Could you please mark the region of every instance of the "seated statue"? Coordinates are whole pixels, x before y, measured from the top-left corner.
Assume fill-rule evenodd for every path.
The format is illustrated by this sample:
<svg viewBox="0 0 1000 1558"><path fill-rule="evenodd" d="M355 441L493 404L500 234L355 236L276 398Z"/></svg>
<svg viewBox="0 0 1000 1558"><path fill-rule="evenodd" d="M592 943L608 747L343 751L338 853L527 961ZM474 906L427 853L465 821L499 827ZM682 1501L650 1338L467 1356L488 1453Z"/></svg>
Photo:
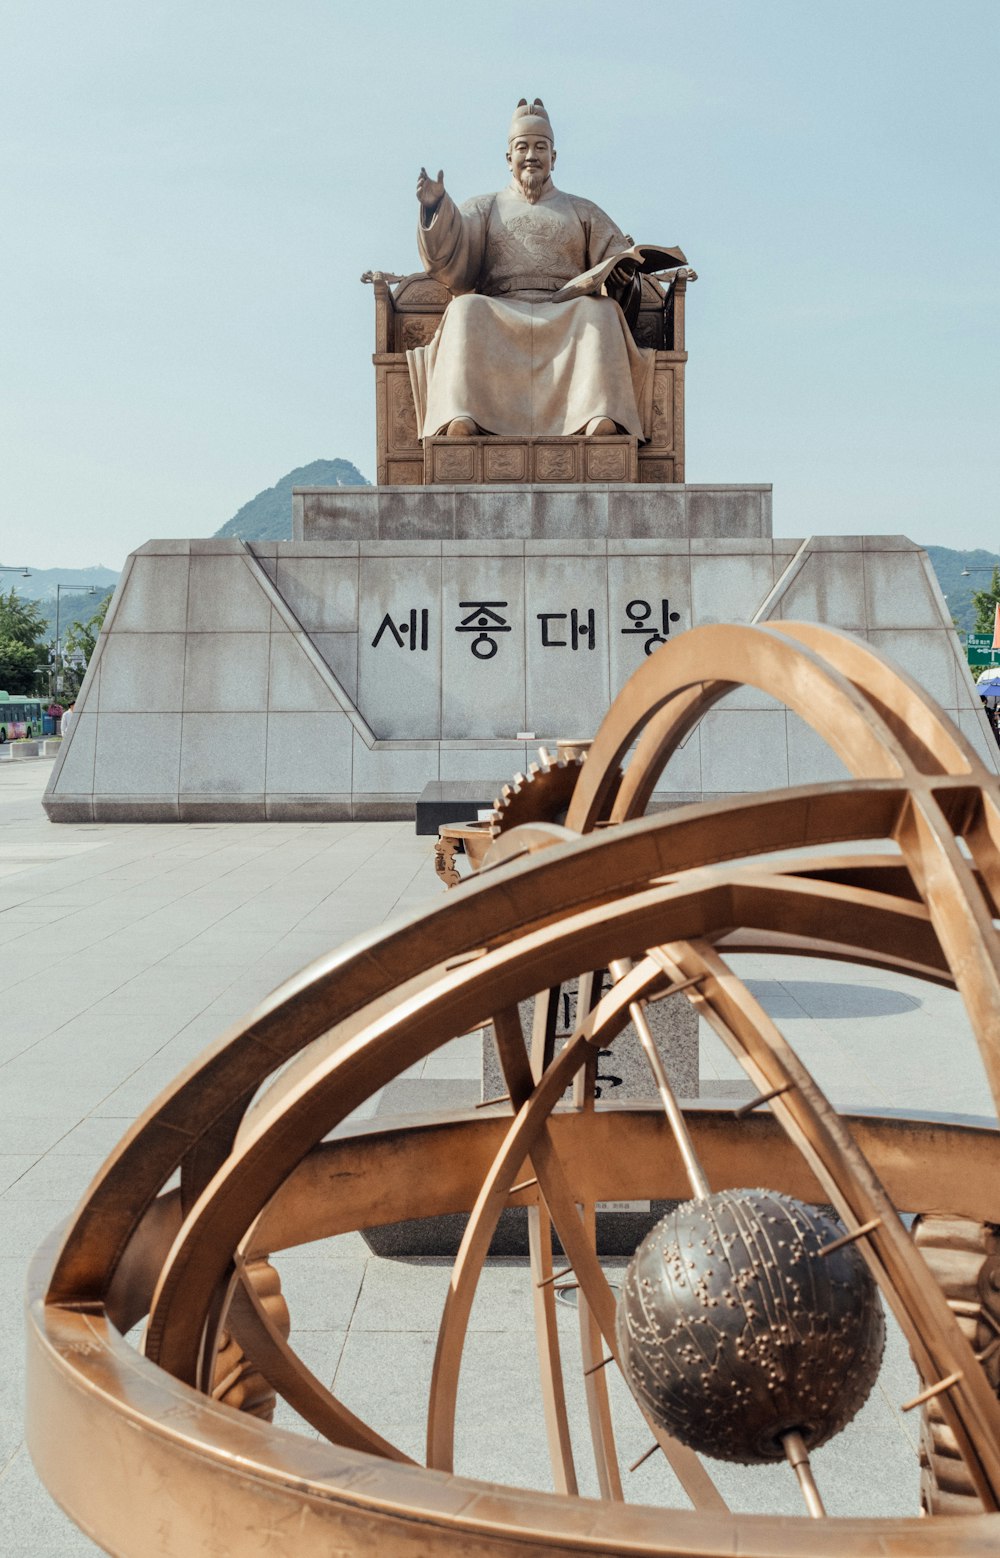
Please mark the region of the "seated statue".
<svg viewBox="0 0 1000 1558"><path fill-rule="evenodd" d="M521 100L511 121L506 159L513 176L507 188L457 205L444 189L443 170L433 179L421 168L417 189L420 211L417 242L426 271L455 294L432 341L407 353L419 436L537 436L631 434L642 440L650 438L655 352L636 346L625 315L638 300L638 271L685 263L680 250L650 250L646 260L598 205L557 189L551 180L556 158L551 122L542 102Z"/></svg>

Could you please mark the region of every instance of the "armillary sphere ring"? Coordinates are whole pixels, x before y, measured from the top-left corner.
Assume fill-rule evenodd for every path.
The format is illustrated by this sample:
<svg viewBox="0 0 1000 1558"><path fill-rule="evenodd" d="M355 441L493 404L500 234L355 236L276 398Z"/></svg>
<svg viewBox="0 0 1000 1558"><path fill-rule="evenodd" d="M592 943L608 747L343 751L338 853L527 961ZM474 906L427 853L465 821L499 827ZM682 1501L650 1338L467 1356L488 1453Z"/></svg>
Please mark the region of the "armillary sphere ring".
<svg viewBox="0 0 1000 1558"><path fill-rule="evenodd" d="M839 1114L726 960L733 952L774 951L862 963L957 988L965 1004L995 1101L1000 1095L1000 954L994 922L1000 897L1000 788L963 736L916 685L865 645L823 626L787 624L695 628L653 653L614 701L581 770L564 827L538 822L501 835L481 872L433 907L359 938L295 975L189 1068L150 1106L102 1168L70 1223L35 1259L29 1315L29 1444L38 1470L60 1504L109 1552L189 1557L269 1551L310 1558L333 1554L620 1555L780 1558L994 1553L1000 1540L1000 1422L993 1348L978 1348L898 1214L936 1209L983 1226L996 1222L1000 1135L983 1122ZM596 1203L613 1198L685 1198L702 1187L766 1184L805 1201L832 1202L906 1335L938 1422L968 1483L970 1514L850 1520L730 1513L700 1457L651 1421L651 1434L694 1508L677 1510L625 1504L604 1361L620 1362L615 1300L594 1249ZM352 1411L301 1363L250 1273L263 1258L312 1240L386 1221L469 1212L441 1321L428 1403L426 1465L418 1464ZM506 1206L527 1206L543 1401L555 1494L504 1487L454 1474L457 1387L470 1308L498 1218ZM759 688L800 716L832 747L853 777L642 816L664 767L703 715L737 684ZM680 1108L653 1062L658 1106L595 1106L596 1053L632 1020L641 1034L647 1002L681 992L719 1033L756 1087L762 1109ZM401 1122L343 1123L379 1088L456 1035L492 1023L509 1094L492 1108ZM554 1302L553 1227L580 1293L581 1358L599 1499L579 1498ZM228 1337L323 1440L299 1436L220 1403L219 1336ZM553 1047L545 1006L570 979L580 980L579 1022L561 1050ZM807 1467L790 1455L812 1516L823 1513ZM534 1032L525 1038L517 1006L538 993ZM630 751L609 824L593 830ZM123 1334L148 1314L141 1354ZM611 990L599 996L595 970L612 970Z"/></svg>

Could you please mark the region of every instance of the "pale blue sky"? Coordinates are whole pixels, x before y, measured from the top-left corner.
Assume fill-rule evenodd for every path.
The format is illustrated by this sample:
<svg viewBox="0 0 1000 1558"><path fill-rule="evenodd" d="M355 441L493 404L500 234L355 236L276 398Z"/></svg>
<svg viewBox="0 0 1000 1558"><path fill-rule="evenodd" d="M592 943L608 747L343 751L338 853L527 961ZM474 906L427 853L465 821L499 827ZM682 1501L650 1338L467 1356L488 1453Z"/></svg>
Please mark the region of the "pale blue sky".
<svg viewBox="0 0 1000 1558"><path fill-rule="evenodd" d="M884 530L946 545L999 547L997 105L1000 0L852 0L839 4L687 0L687 4L486 6L333 3L329 0L0 0L0 256L2 424L0 428L0 562L115 566L148 537L206 535L289 469L319 457L347 457L374 479L372 296L357 280L365 268L416 269L414 180L421 161L460 198L500 186L509 113L519 97L542 96L555 124L559 185L601 203L638 241L680 243L701 276L689 294L688 479L698 482L774 481L775 531L785 535Z"/></svg>

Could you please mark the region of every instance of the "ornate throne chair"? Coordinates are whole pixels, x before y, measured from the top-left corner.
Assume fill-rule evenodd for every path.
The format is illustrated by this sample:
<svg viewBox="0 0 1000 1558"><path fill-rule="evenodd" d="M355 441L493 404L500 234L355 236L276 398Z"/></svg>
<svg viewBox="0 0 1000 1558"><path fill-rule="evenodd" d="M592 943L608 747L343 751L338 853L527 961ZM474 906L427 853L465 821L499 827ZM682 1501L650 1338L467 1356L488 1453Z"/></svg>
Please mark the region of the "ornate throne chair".
<svg viewBox="0 0 1000 1558"><path fill-rule="evenodd" d="M373 285L375 294L375 351L377 426L377 484L382 485L418 485L517 482L684 482L684 314L687 280L679 279L666 287L649 277L643 278L640 311L632 331L639 346L656 348L653 433L649 443L638 445L627 436L550 438L419 439L405 351L430 341L452 294L423 272L401 277L374 270L361 279Z"/></svg>

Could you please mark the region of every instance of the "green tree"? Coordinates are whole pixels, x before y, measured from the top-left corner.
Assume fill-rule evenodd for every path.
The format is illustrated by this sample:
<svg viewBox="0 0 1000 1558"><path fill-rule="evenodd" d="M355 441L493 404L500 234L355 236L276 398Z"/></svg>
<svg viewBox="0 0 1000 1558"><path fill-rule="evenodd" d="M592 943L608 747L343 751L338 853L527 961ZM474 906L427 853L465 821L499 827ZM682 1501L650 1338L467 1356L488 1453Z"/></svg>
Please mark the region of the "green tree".
<svg viewBox="0 0 1000 1558"><path fill-rule="evenodd" d="M987 590L973 591L972 602L976 615L974 631L978 633L992 632L994 628L996 608L1000 601L1000 566L994 566L992 574L991 583Z"/></svg>
<svg viewBox="0 0 1000 1558"><path fill-rule="evenodd" d="M82 682L85 670L94 652L114 591L110 590L101 601L96 611L85 623L73 622L67 630L63 642L63 663L61 681L61 697L65 700L75 696ZM70 658L82 657L83 668L66 663Z"/></svg>
<svg viewBox="0 0 1000 1558"><path fill-rule="evenodd" d="M46 626L45 616L37 603L20 596L13 589L6 595L0 594L0 687L12 694L32 694L39 690L46 654L43 636Z"/></svg>

